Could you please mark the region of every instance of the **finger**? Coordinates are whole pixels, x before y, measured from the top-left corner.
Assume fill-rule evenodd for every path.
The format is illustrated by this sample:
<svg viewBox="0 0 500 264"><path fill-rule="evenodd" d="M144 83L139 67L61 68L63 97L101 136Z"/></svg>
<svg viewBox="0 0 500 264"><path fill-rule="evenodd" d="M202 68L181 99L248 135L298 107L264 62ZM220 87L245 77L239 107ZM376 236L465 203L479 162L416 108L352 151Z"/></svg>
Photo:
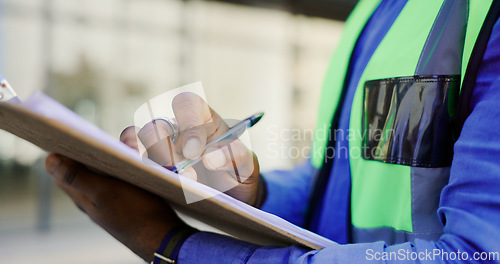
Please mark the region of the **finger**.
<svg viewBox="0 0 500 264"><path fill-rule="evenodd" d="M189 159L195 159L201 155L207 142L207 135L205 127L203 125L211 121L212 118L210 109L205 101L197 95L189 92L185 92L177 95L173 100L172 103L173 110L179 126L182 136L182 150L185 157Z"/></svg>
<svg viewBox="0 0 500 264"><path fill-rule="evenodd" d="M192 180L197 181L197 174L194 168L192 167L188 167L179 174L187 178Z"/></svg>
<svg viewBox="0 0 500 264"><path fill-rule="evenodd" d="M92 201L96 201L96 195L100 193L100 187L102 183L111 180L104 176L93 172L92 172L79 163L62 156L51 154L46 158L46 168L48 172L65 185L74 189L86 196Z"/></svg>
<svg viewBox="0 0 500 264"><path fill-rule="evenodd" d="M211 116L210 121L208 121L205 127L206 127L207 133L207 141L210 142L217 139L230 129L228 125L214 110L210 108Z"/></svg>
<svg viewBox="0 0 500 264"><path fill-rule="evenodd" d="M131 148L136 150L143 155L147 155L146 149L142 143L139 139L137 135L140 129L138 127L134 126L130 126L126 128L125 128L120 135L120 141L122 142Z"/></svg>
<svg viewBox="0 0 500 264"><path fill-rule="evenodd" d="M120 141L128 146L133 149L138 150L139 149L138 144L139 146L138 136L137 138L136 129L138 132L138 128L134 126L130 126L126 128L125 128L120 135Z"/></svg>
<svg viewBox="0 0 500 264"><path fill-rule="evenodd" d="M145 125L138 133L138 137L146 149L148 153L148 157L154 161L162 166L170 168L174 166L178 162L182 160L182 158L179 154L172 140L172 136L174 132L171 127L165 121L161 120L155 120Z"/></svg>
<svg viewBox="0 0 500 264"><path fill-rule="evenodd" d="M203 163L207 169L212 170L226 171L235 176L238 181L244 181L253 174L255 169L253 152L248 149L240 140L235 140L228 144L225 141L221 142L216 146L211 146L203 157ZM242 177L239 180L238 177Z"/></svg>
<svg viewBox="0 0 500 264"><path fill-rule="evenodd" d="M71 187L70 187L58 179L56 177L55 181L58 186L69 196L78 208L82 211L86 213L88 213L92 212L95 208L96 207L94 203L86 196L77 190Z"/></svg>

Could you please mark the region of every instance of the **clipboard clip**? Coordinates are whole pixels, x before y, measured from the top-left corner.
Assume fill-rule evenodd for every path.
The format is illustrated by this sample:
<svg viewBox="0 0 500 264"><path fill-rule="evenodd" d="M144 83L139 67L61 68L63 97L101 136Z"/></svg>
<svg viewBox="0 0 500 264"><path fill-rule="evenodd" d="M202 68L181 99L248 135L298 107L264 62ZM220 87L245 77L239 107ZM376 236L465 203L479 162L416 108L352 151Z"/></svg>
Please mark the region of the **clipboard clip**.
<svg viewBox="0 0 500 264"><path fill-rule="evenodd" d="M10 85L4 77L0 74L0 103L6 102L10 102L19 103L21 102L15 91Z"/></svg>

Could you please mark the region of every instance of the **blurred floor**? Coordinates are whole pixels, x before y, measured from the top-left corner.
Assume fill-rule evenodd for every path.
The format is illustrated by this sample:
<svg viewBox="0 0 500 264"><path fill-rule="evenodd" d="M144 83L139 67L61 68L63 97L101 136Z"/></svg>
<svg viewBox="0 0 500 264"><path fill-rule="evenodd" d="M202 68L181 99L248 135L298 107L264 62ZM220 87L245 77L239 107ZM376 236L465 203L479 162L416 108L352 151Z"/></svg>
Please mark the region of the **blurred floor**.
<svg viewBox="0 0 500 264"><path fill-rule="evenodd" d="M39 198L37 188L40 179L29 173L23 173L18 169L14 177L8 175L5 168L0 178L0 264L24 263L51 264L67 263L76 264L97 264L104 263L109 264L118 263L122 264L143 263L142 260L96 225L85 215L77 209L69 199L57 188L53 185L50 210L49 229L42 231L37 228L39 216L37 208L39 204Z"/></svg>
<svg viewBox="0 0 500 264"><path fill-rule="evenodd" d="M0 262L3 264L25 263L52 264L64 263L81 264L87 263L98 264L102 263L111 264L132 264L143 263L140 258L136 256L130 251L98 227L89 222L76 225L71 225L54 228L51 232L40 233L30 229L2 231L0 234Z"/></svg>

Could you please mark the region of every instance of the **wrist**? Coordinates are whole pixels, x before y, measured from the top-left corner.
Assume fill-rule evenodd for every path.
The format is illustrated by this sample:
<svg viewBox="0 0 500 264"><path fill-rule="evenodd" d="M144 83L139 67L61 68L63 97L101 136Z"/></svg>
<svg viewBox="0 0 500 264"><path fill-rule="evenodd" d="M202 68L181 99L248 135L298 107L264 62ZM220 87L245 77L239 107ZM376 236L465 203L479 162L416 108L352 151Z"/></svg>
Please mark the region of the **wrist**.
<svg viewBox="0 0 500 264"><path fill-rule="evenodd" d="M194 233L199 231L187 225L181 225L175 227L167 233L160 245L158 249L154 254L151 264L172 264L177 263L177 259L181 248L183 243Z"/></svg>

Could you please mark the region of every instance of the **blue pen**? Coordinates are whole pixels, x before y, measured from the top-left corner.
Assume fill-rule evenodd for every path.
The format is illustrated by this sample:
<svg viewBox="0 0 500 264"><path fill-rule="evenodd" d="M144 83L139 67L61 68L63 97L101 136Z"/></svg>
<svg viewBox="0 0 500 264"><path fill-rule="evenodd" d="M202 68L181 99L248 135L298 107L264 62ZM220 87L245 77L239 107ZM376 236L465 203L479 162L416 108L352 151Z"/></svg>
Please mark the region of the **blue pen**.
<svg viewBox="0 0 500 264"><path fill-rule="evenodd" d="M215 140L207 144L204 149L204 152L210 147L222 141L227 140L233 140L237 138L243 134L247 128L249 128L256 124L263 117L264 113L260 112L255 114L248 118L243 120L232 127L225 133ZM176 173L179 173L192 166L198 163L202 158L202 156L198 157L198 158L190 160L185 160L180 162L174 166L171 170Z"/></svg>

